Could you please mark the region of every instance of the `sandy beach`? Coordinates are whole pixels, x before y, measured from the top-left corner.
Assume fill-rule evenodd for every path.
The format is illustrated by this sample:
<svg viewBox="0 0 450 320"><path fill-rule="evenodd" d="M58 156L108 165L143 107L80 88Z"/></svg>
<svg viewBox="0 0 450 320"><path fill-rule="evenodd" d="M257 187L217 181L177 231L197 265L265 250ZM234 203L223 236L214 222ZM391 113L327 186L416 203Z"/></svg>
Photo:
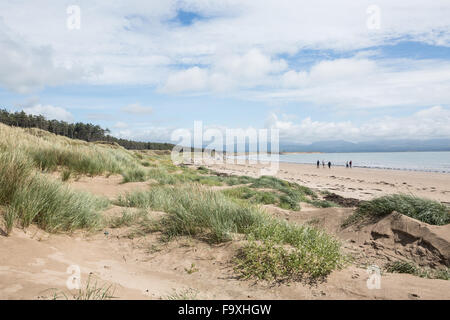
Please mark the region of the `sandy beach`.
<svg viewBox="0 0 450 320"><path fill-rule="evenodd" d="M283 179L301 184L317 190L326 190L340 195L346 197L356 198L362 200L369 200L382 195L398 193L411 194L436 200L446 203L450 203L450 174L442 173L414 171L359 168L348 169L344 167L318 168L314 165L299 164L291 163L280 163L276 176ZM215 164L207 166L217 171L230 174L256 176L259 175L260 170L266 166L260 164Z"/></svg>

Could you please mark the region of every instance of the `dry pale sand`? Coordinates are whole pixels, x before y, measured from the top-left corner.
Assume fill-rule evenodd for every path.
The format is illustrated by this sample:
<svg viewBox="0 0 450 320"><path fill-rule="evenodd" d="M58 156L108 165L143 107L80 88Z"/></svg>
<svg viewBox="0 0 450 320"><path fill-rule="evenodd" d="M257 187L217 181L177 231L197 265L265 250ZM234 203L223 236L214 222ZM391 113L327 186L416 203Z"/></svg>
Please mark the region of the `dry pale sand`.
<svg viewBox="0 0 450 320"><path fill-rule="evenodd" d="M94 234L79 232L72 234L48 234L32 226L26 230L14 229L9 237L0 231L0 299L49 299L55 291L68 293L66 282L69 276L66 269L73 264L81 268L83 285L90 274L101 285L113 285L116 297L120 299L163 299L171 295L189 290L195 293L197 299L450 299L450 281L425 279L410 275L398 274L382 274L381 289L369 290L366 283L369 276L364 265L390 260L389 256L383 254L383 248L374 248L372 242L359 238L357 233L346 234L339 231L340 222L352 213L352 208L335 208L317 209L302 203L303 211L295 212L267 206L267 210L274 215L294 222L315 224L342 239L344 251L359 259L342 270L335 271L323 282L312 285L300 282L273 285L268 283L237 279L231 261L242 241L235 241L220 245L212 245L188 238L183 238L166 243L160 241L158 234L149 234L145 236L130 238L131 228L107 229ZM346 185L339 193L359 197L349 191L349 185L374 187L381 181L412 184L419 181L429 188L433 186L439 189L434 194L439 195L441 190L449 190L448 181L438 174L436 180L443 182L431 184L429 177L415 173L414 178L403 173L396 177L380 170L382 177L368 175L366 170L346 171L337 169L328 171L300 166L283 165L279 176L291 179L302 180L311 186L315 183L317 187L338 184ZM69 182L74 187L113 199L123 192L148 187L147 183L121 184L117 177L86 178ZM122 208L113 207L104 213L110 215L120 214ZM248 174L251 168L237 167L231 170ZM340 180L349 177L352 184ZM156 218L165 213L153 212ZM379 188L386 191L386 185L381 184Z"/></svg>
<svg viewBox="0 0 450 320"><path fill-rule="evenodd" d="M344 167L321 168L317 169L315 165L310 165L287 163L280 163L276 176L280 178L295 182L319 190L327 190L345 197L350 197L365 200L371 199L378 196L396 193L401 193L412 194L425 197L443 202L450 203L450 174L443 173L378 169L358 168L348 169ZM233 164L217 164L208 166L217 171L231 174L255 176L259 175L263 165Z"/></svg>

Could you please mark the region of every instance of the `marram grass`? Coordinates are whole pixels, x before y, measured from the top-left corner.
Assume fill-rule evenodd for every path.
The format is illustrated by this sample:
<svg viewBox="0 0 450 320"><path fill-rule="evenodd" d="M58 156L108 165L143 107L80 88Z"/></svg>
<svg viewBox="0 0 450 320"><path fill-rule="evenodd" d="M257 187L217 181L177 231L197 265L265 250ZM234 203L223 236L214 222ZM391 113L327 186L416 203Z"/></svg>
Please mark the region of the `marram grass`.
<svg viewBox="0 0 450 320"><path fill-rule="evenodd" d="M343 226L347 226L356 223L365 219L379 219L395 211L410 217L432 225L445 225L450 223L450 209L437 201L422 198L410 195L400 194L394 194L380 197L369 201L362 202L357 209L355 213L344 222Z"/></svg>
<svg viewBox="0 0 450 320"><path fill-rule="evenodd" d="M332 237L312 227L295 225L272 217L259 207L245 202L236 202L220 192L210 190L198 184L186 184L188 185L165 186L157 185L146 191L136 191L119 197L118 204L127 207L135 207L163 211L167 213L158 224L157 228L170 238L181 235L187 235L215 243L219 243L232 240L235 234L244 234L249 241L262 241L264 245L256 244L251 244L243 249L237 257L237 268L243 277L254 277L264 279L275 279L279 280L291 277L297 278L300 274L315 278L325 276L342 265L345 259L340 250L340 243ZM274 272L262 273L252 264L256 262L254 255L260 259L268 262L273 270L284 270L281 275ZM293 268L298 268L296 273L288 272ZM275 261L271 258L276 250Z"/></svg>
<svg viewBox="0 0 450 320"><path fill-rule="evenodd" d="M63 231L69 231L80 228L94 228L99 226L101 219L98 212L108 205L108 201L89 194L72 190L61 182L51 180L35 169L33 160L19 150L17 151L3 150L0 154L0 205L5 208L4 217L8 234L17 221L24 228L34 223L43 229L50 232Z"/></svg>

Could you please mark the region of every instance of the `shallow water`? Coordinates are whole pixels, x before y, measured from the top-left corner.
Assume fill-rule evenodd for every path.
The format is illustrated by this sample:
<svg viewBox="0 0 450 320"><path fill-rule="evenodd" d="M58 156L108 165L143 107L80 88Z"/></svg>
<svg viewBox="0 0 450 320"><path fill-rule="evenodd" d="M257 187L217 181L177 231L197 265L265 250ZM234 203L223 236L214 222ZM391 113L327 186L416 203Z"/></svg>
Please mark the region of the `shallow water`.
<svg viewBox="0 0 450 320"><path fill-rule="evenodd" d="M375 153L319 153L297 154L283 154L279 155L279 162L285 162L307 164L315 165L318 159L322 163L323 159L326 163L330 160L333 166L345 166L347 161L353 161L353 167L375 168L405 170L445 172L450 174L450 152L377 152ZM256 156L251 154L250 159L256 159Z"/></svg>

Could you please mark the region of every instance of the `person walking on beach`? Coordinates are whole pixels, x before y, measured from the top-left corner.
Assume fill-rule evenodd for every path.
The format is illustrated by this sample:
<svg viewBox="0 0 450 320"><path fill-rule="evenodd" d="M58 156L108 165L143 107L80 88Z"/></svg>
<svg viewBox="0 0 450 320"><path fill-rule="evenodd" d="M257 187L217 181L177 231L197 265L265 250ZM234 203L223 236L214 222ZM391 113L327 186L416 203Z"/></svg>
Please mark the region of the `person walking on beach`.
<svg viewBox="0 0 450 320"><path fill-rule="evenodd" d="M331 162L329 160L328 165L329 169L331 169Z"/></svg>
<svg viewBox="0 0 450 320"><path fill-rule="evenodd" d="M326 161L322 160L322 165L324 169L325 167L325 162Z"/></svg>
<svg viewBox="0 0 450 320"><path fill-rule="evenodd" d="M321 161L317 160L317 168L320 168L320 162Z"/></svg>
<svg viewBox="0 0 450 320"><path fill-rule="evenodd" d="M352 161L350 161L349 164L350 168L352 168Z"/></svg>

